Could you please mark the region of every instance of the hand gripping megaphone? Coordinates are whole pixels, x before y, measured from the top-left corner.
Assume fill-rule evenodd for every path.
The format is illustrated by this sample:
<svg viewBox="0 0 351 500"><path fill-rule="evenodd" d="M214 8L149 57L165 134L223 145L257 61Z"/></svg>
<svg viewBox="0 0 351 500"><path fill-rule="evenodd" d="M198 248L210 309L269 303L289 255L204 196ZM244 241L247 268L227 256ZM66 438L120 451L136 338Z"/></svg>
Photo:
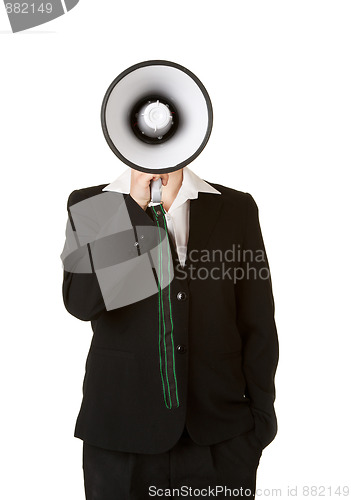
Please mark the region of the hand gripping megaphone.
<svg viewBox="0 0 351 500"><path fill-rule="evenodd" d="M213 113L210 98L203 84L192 72L179 64L162 60L151 60L136 64L127 69L114 79L107 90L102 103L101 116L102 129L107 143L118 158L130 167L145 173L159 174L173 172L189 164L199 155L206 145L212 131ZM160 203L162 181L159 179L151 182L151 199L153 203Z"/></svg>

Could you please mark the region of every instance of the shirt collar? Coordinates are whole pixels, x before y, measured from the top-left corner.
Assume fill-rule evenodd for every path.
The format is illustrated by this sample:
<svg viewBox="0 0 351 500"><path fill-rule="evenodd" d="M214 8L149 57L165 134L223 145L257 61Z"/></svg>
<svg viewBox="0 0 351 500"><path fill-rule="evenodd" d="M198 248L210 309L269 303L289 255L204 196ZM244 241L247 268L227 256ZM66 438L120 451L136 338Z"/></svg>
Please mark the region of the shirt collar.
<svg viewBox="0 0 351 500"><path fill-rule="evenodd" d="M181 205L189 199L194 199L198 198L198 193L201 192L217 194L221 194L221 192L217 190L208 183L195 174L188 166L183 168L183 179L182 184L173 203L169 210L172 211ZM103 191L113 191L127 194L130 192L131 170L129 167L114 181L103 189Z"/></svg>

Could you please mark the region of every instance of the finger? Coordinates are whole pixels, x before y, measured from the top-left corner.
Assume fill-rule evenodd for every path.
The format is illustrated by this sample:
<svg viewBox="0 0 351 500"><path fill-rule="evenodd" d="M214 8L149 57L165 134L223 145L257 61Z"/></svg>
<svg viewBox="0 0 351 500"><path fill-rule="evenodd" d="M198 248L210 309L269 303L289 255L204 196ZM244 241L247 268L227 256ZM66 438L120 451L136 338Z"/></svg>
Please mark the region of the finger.
<svg viewBox="0 0 351 500"><path fill-rule="evenodd" d="M169 175L168 174L164 174L162 177L162 185L165 186L167 185L169 179Z"/></svg>

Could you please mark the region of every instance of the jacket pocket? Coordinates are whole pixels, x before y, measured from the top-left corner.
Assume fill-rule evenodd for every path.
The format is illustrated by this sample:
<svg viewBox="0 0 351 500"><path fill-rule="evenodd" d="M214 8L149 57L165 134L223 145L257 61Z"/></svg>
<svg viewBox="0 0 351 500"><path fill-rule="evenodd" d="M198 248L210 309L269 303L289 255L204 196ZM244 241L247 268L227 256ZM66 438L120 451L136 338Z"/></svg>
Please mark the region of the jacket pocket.
<svg viewBox="0 0 351 500"><path fill-rule="evenodd" d="M121 358L135 359L136 357L134 352L128 351L119 350L111 348L106 348L94 346L91 350L91 353L95 355L95 354L100 355L104 355Z"/></svg>
<svg viewBox="0 0 351 500"><path fill-rule="evenodd" d="M220 359L227 358L231 358L240 357L242 353L241 354L241 350L236 350L232 351L229 351L216 353L216 356L220 358Z"/></svg>

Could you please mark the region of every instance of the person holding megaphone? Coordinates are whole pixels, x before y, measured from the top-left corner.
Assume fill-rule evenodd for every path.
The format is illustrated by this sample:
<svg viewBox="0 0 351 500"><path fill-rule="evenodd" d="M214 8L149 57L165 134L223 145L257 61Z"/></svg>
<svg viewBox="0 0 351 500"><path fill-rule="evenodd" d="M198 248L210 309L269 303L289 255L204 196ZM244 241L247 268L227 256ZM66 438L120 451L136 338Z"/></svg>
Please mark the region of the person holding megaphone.
<svg viewBox="0 0 351 500"><path fill-rule="evenodd" d="M154 496L176 497L185 494L226 498L230 495L242 498L254 498L257 469L263 449L271 443L277 432L274 379L278 361L278 342L274 314L274 302L268 262L260 227L257 205L250 194L200 179L188 166L206 146L212 127L212 106L205 87L188 69L168 61L145 61L126 70L113 81L104 98L101 117L105 137L113 152L130 167L113 182L73 191L69 197L65 248L61 255L64 266L63 297L66 310L77 318L91 322L93 333L83 384L83 398L73 435L83 441L83 464L86 500L144 499ZM235 260L226 258L226 250L236 249Z"/></svg>
<svg viewBox="0 0 351 500"><path fill-rule="evenodd" d="M131 174L131 183L130 194L137 203L145 210L146 210L151 200L150 182L161 179L162 183L162 186L167 186L169 174L148 174L132 169ZM162 191L162 203L165 210L168 211L178 192L182 183L182 171L179 170L173 173L172 178L171 190L169 194L164 188Z"/></svg>

